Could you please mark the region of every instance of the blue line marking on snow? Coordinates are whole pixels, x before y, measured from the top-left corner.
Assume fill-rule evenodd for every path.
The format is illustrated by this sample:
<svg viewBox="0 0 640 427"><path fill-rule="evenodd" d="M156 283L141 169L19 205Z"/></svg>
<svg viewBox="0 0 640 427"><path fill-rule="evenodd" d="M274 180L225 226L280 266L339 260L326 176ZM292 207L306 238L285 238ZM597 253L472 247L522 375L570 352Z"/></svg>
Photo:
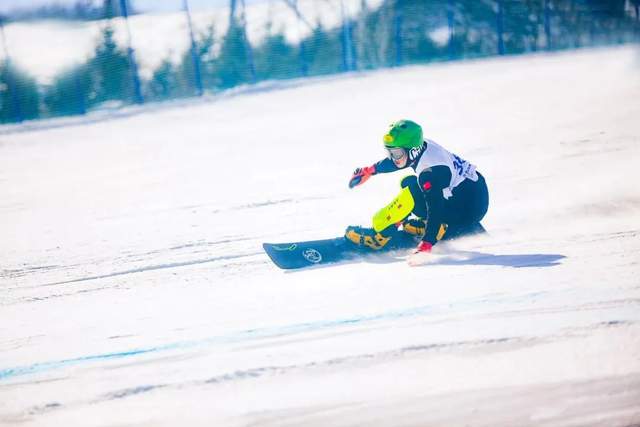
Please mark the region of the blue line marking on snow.
<svg viewBox="0 0 640 427"><path fill-rule="evenodd" d="M384 320L394 320L430 314L448 312L476 306L480 303L483 307L523 301L531 302L537 297L542 296L546 292L534 292L529 294L499 298L486 296L470 300L416 307L365 316L303 323L277 327L250 329L226 335L216 336L198 340L176 342L154 347L141 348L120 352L105 353L55 361L42 362L24 366L0 369L0 381L19 376L39 373L95 361L102 361L128 358L153 353L175 350L180 350L203 346L234 343L256 339L274 338L279 336L296 334L343 326L351 326L363 323Z"/></svg>
<svg viewBox="0 0 640 427"><path fill-rule="evenodd" d="M45 371L64 367L90 361L115 359L139 355L156 351L154 348L135 350L117 353L110 353L97 355L93 355L70 359L32 364L27 366L4 369L0 370L0 381L9 377L38 373Z"/></svg>

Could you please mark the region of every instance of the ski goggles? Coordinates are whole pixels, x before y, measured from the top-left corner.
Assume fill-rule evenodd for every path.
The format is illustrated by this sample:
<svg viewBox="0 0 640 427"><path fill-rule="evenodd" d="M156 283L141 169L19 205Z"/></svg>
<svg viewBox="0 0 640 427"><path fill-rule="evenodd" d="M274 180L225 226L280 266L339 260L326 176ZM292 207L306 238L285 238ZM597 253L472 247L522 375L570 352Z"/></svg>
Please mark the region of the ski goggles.
<svg viewBox="0 0 640 427"><path fill-rule="evenodd" d="M407 152L404 148L394 147L385 147L389 155L389 158L396 161L401 160L406 156L407 156Z"/></svg>

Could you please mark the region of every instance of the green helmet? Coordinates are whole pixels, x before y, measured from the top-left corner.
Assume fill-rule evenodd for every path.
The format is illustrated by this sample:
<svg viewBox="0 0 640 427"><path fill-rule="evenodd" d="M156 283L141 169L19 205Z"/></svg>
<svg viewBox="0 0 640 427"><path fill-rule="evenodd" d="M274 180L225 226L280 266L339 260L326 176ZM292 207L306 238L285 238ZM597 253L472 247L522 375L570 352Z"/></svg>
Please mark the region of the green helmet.
<svg viewBox="0 0 640 427"><path fill-rule="evenodd" d="M385 147L394 148L404 148L409 150L413 148L419 148L423 143L423 134L421 126L412 121L403 119L396 122L391 125L387 133L384 135L383 140Z"/></svg>

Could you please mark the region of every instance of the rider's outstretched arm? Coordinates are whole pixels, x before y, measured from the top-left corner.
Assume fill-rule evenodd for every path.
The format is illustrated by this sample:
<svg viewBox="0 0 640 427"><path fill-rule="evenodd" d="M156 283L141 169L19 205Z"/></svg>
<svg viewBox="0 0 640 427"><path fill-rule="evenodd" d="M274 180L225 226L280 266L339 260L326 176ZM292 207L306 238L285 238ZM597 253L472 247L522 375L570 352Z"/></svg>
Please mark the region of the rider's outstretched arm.
<svg viewBox="0 0 640 427"><path fill-rule="evenodd" d="M358 168L355 170L349 182L349 187L352 188L365 182L372 176L379 173L386 173L395 172L401 168L396 167L392 160L388 158L383 159L370 166Z"/></svg>

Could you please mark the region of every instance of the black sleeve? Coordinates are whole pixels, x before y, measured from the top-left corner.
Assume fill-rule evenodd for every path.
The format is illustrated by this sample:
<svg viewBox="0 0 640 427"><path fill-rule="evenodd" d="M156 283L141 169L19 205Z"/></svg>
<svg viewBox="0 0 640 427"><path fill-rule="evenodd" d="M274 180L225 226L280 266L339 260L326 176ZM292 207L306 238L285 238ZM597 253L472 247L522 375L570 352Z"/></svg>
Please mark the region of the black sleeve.
<svg viewBox="0 0 640 427"><path fill-rule="evenodd" d="M428 216L426 232L422 240L435 244L437 235L441 224L445 222L445 205L445 201L442 190L449 186L451 178L451 172L449 168L445 166L435 166L424 171L418 176L418 182L420 187L423 192L427 208Z"/></svg>
<svg viewBox="0 0 640 427"><path fill-rule="evenodd" d="M387 173L394 172L400 170L400 168L396 167L392 160L390 158L386 158L382 160L375 163L376 173Z"/></svg>

